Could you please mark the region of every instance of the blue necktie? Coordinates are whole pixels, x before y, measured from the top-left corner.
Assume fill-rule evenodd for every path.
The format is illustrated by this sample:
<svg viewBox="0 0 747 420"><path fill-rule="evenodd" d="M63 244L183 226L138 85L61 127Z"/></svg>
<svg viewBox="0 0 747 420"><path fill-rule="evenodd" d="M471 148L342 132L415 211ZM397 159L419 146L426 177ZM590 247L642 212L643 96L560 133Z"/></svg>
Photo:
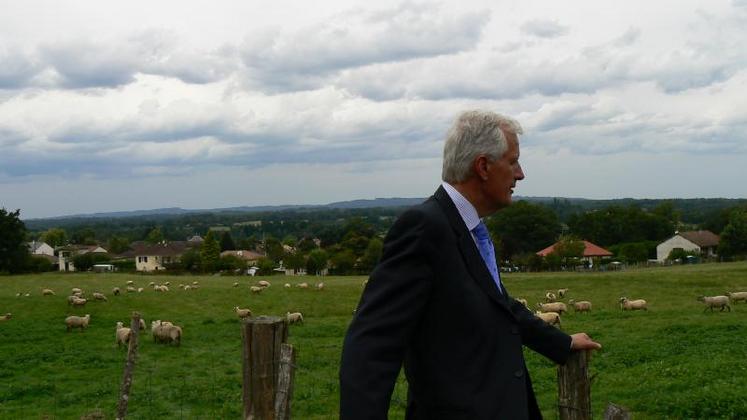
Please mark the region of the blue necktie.
<svg viewBox="0 0 747 420"><path fill-rule="evenodd" d="M500 293L503 293L500 277L497 266L495 255L494 247L487 228L485 224L481 221L472 231L475 236L479 251L485 263L497 286Z"/></svg>

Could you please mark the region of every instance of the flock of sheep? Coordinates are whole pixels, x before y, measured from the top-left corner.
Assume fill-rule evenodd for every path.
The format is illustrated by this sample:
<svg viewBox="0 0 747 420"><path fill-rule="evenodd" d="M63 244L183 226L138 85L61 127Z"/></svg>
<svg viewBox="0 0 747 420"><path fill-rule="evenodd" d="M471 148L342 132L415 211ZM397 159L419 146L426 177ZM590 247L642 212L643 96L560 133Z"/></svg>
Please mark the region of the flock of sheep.
<svg viewBox="0 0 747 420"><path fill-rule="evenodd" d="M155 320L151 324L151 332L154 342L168 344L180 345L183 331L182 327L168 321ZM67 299L68 306L75 308L83 308L91 300L105 302L109 301L105 294L98 291L92 292L89 298L80 287L73 287ZM67 333L77 328L82 332L88 327L91 320L90 313L84 316L72 315L66 317L64 321ZM118 321L115 327L115 342L116 346L128 345L132 332L131 328L124 326L124 322ZM123 289L116 287L112 287L112 295L119 296L123 290L128 293L143 293L144 287L136 287L134 281L129 280ZM251 293L258 294L272 285L269 281L261 280L250 286ZM287 311L285 316L289 324L303 323L303 313ZM170 281L160 284L150 281L149 286L156 292L169 292ZM252 314L250 309L236 306L234 309L239 319L251 318ZM186 291L200 289L199 281L193 281L192 284L178 284L179 288ZM56 296L55 290L48 288L42 288L41 296ZM11 312L0 316L0 321L9 321L12 317ZM296 284L296 288L307 289L311 288L307 282ZM315 289L320 291L324 290L324 283L320 282L315 285ZM146 324L145 319L140 319L140 331L145 330ZM23 296L27 297L31 294L19 292L15 295L19 297ZM291 284L285 283L284 288L291 288ZM240 283L234 283L233 287L238 287Z"/></svg>
<svg viewBox="0 0 747 420"><path fill-rule="evenodd" d="M565 297L569 290L568 288L564 288L557 291L557 295L553 292L547 292L544 298L544 302L538 302L537 307L536 316L551 325L556 325L561 328L561 315L568 312L568 306L558 300ZM712 313L714 308L718 308L722 311L726 310L731 311L730 302L734 302L743 301L747 303L747 292L726 292L726 295L712 296L700 296L696 299L705 304L704 312L710 309ZM643 299L639 299L631 300L626 297L620 297L618 301L621 309L625 311L648 310L648 302ZM577 301L570 299L567 304L573 307L575 313L584 312L591 312L593 304L589 301ZM527 299L519 298L515 299L529 309Z"/></svg>

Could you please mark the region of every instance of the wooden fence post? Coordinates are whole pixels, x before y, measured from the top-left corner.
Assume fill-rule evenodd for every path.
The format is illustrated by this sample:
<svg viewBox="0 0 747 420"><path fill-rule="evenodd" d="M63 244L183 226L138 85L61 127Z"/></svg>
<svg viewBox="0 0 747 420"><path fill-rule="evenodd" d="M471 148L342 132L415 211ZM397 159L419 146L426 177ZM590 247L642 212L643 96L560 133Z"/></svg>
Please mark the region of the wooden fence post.
<svg viewBox="0 0 747 420"><path fill-rule="evenodd" d="M290 402L292 398L293 388L293 383L295 368L295 355L294 348L288 344L282 344L281 349L279 371L275 402L275 420L290 420Z"/></svg>
<svg viewBox="0 0 747 420"><path fill-rule="evenodd" d="M560 420L589 420L592 418L591 407L591 395L590 379L588 374L589 362L591 358L591 350L586 350L582 351L573 351L566 364L558 367L558 400L559 416Z"/></svg>
<svg viewBox="0 0 747 420"><path fill-rule="evenodd" d="M129 341L127 358L123 378L119 401L118 400L117 414L116 419L121 420L126 417L132 379L138 348L138 341L140 322L140 316L139 312L132 312L131 333Z"/></svg>
<svg viewBox="0 0 747 420"><path fill-rule="evenodd" d="M275 397L279 371L281 345L287 341L287 322L286 318L261 316L242 321L243 354L243 399L244 407L243 418L247 420L275 420Z"/></svg>
<svg viewBox="0 0 747 420"><path fill-rule="evenodd" d="M604 414L603 420L630 420L631 416L630 412L626 408L617 405L613 403L609 402Z"/></svg>

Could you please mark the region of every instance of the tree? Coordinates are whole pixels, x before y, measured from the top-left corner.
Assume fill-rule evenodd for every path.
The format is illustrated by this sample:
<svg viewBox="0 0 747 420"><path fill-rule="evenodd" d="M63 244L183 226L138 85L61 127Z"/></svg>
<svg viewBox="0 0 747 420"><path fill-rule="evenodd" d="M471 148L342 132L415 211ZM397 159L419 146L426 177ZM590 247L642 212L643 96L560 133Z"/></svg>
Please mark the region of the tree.
<svg viewBox="0 0 747 420"><path fill-rule="evenodd" d="M554 242L561 230L560 224L556 215L549 208L524 201L520 201L489 217L486 223L496 246L496 254L504 258L512 258L515 254L534 253L546 247Z"/></svg>
<svg viewBox="0 0 747 420"><path fill-rule="evenodd" d="M306 266L308 274L313 274L318 275L322 273L327 267L329 257L326 251L322 249L313 249L309 254L307 259Z"/></svg>
<svg viewBox="0 0 747 420"><path fill-rule="evenodd" d="M375 266L378 262L381 257L383 249L383 243L380 239L376 238L372 238L369 242L363 255L361 258L359 267L361 271L365 273L369 273Z"/></svg>
<svg viewBox="0 0 747 420"><path fill-rule="evenodd" d="M718 250L719 254L725 257L730 257L743 256L747 255L747 211L734 210L729 219L729 223L725 226L720 236L720 241Z"/></svg>
<svg viewBox="0 0 747 420"><path fill-rule="evenodd" d="M92 268L94 264L104 263L108 263L110 259L108 254L96 253L90 253L80 254L73 257L73 263L75 267L76 271L88 271Z"/></svg>
<svg viewBox="0 0 747 420"><path fill-rule="evenodd" d="M282 260L284 256L284 249L282 243L276 238L272 236L267 236L264 241L264 245L265 255L276 263Z"/></svg>
<svg viewBox="0 0 747 420"><path fill-rule="evenodd" d="M218 269L220 257L220 246L214 235L213 231L209 231L200 246L200 256L201 268L203 272L212 272Z"/></svg>
<svg viewBox="0 0 747 420"><path fill-rule="evenodd" d="M75 244L88 245L96 245L96 233L91 227L86 227L81 229L75 230L72 234L71 238L71 242Z"/></svg>
<svg viewBox="0 0 747 420"><path fill-rule="evenodd" d="M26 245L26 229L25 225L20 219L20 209L10 213L4 208L0 208L0 272L16 273L21 272L26 268L29 256L29 251Z"/></svg>
<svg viewBox="0 0 747 420"><path fill-rule="evenodd" d="M108 251L114 254L118 254L122 253L128 249L129 249L129 242L126 237L116 236L112 236L108 242Z"/></svg>
<svg viewBox="0 0 747 420"><path fill-rule="evenodd" d="M352 250L344 249L332 255L331 260L332 268L335 274L342 275L346 275L353 274L355 269L356 257Z"/></svg>
<svg viewBox="0 0 747 420"><path fill-rule="evenodd" d="M222 251L231 250L235 250L236 246L230 233L231 232L224 232L221 237L220 244L220 249L222 253Z"/></svg>
<svg viewBox="0 0 747 420"><path fill-rule="evenodd" d="M154 244L160 243L164 241L164 237L160 227L156 227L152 229L151 229L146 238L145 241L149 243Z"/></svg>
<svg viewBox="0 0 747 420"><path fill-rule="evenodd" d="M564 265L568 266L568 262L582 257L585 249L585 244L580 240L571 236L563 236L555 245L552 254L556 255L562 260Z"/></svg>
<svg viewBox="0 0 747 420"><path fill-rule="evenodd" d="M45 242L53 248L67 244L67 238L65 230L58 228L51 228L46 231L42 233L40 237L41 241Z"/></svg>

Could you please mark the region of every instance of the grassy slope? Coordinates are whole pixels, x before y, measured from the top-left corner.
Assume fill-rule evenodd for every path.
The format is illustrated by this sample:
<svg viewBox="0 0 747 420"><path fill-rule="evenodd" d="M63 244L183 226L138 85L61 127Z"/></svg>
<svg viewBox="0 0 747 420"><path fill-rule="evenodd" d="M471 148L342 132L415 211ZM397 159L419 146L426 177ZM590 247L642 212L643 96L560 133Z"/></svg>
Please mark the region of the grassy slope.
<svg viewBox="0 0 747 420"><path fill-rule="evenodd" d="M272 277L273 286L260 295L249 295L247 284L257 279L221 277L180 277L96 274L53 275L0 277L0 313L13 312L14 318L0 326L0 418L38 418L47 413L60 418L74 418L98 408L109 416L114 413L126 350L114 347L114 326L117 320L126 321L133 309L141 312L146 320L169 319L185 327L181 348L153 344L148 333L143 336L130 405L130 418L239 418L241 409L241 346L239 325L231 309L235 306L250 307L255 314L282 315L287 311L302 310L307 323L291 327L290 341L298 350L293 415L300 419L335 419L338 403L337 374L342 338L361 291L362 277L325 277L326 291L281 288L283 282L295 283L306 279ZM562 318L566 332L586 331L605 346L592 360L593 388L593 410L598 417L609 400L631 408L638 418L730 418L747 412L747 304L734 304L732 313L703 313L701 304L694 299L698 294L720 294L727 290L747 290L747 263L701 265L594 274L581 273L507 274L504 280L512 294L536 303L545 291L568 286L571 298L592 300L595 310L590 314L570 314ZM545 417L555 418L555 366L531 352L527 352L528 363ZM90 302L84 309L70 310L64 298L73 286L107 292L109 303ZM113 297L109 291L131 279L142 287L151 281L172 283L171 293L146 292ZM88 331L66 333L62 320L68 313L91 314L92 320ZM647 313L620 312L616 301L621 295L649 300L651 310ZM407 389L401 377L395 389L391 418L401 418ZM199 280L203 288L190 292L179 291L175 284ZM40 296L41 287L55 288L57 296ZM29 291L33 296L17 298L15 293ZM235 280L242 284L238 289L230 287Z"/></svg>

